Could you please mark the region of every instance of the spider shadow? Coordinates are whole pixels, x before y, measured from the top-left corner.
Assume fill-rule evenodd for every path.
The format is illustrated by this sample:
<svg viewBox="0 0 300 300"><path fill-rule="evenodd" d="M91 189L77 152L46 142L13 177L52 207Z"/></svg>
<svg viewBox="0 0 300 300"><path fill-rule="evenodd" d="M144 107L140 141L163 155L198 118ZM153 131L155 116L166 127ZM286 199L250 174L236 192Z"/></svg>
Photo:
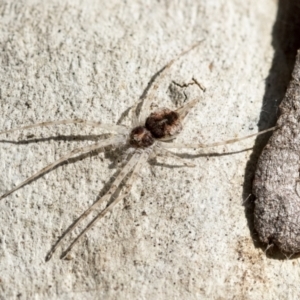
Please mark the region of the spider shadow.
<svg viewBox="0 0 300 300"><path fill-rule="evenodd" d="M12 140L2 139L1 138L0 143L5 143L19 145L25 145L33 143L46 142L53 140L54 141L68 141L72 142L79 141L97 141L101 139L109 137L108 136L108 134L101 134L99 135L64 135L54 136L39 138L30 137L29 139L25 140L16 141Z"/></svg>
<svg viewBox="0 0 300 300"><path fill-rule="evenodd" d="M186 159L194 159L204 157L217 157L228 156L245 152L246 152L253 149L251 148L248 148L240 150L227 152L219 153L221 152L213 152L196 154L184 153L174 153L170 151L174 156L178 156L179 158ZM170 164L159 162L157 160L157 155L156 157L150 160L149 163L154 166L159 166L168 168L172 169L186 167L189 167L182 164L178 165ZM171 159L176 160L176 157L174 157Z"/></svg>
<svg viewBox="0 0 300 300"><path fill-rule="evenodd" d="M279 105L284 96L291 77L297 51L300 47L300 3L293 0L279 0L278 5L277 17L273 27L272 38L272 45L275 51L271 68L265 82L265 90L259 122L258 124L260 131L268 128L274 126L279 115L278 110ZM252 153L246 165L243 188L244 210L251 236L255 247L258 248L266 249L266 245L259 242L258 236L254 226L254 215L255 197L252 193L252 184L258 159L264 147L272 134L267 134L257 137ZM267 257L281 260L285 260L286 256L275 247L270 251L266 251Z"/></svg>
<svg viewBox="0 0 300 300"><path fill-rule="evenodd" d="M214 152L195 154L186 153L176 154L176 155L182 158L189 159L193 159L203 157L217 157L228 156L241 153L246 152L250 150L252 150L252 146L251 148L247 148L239 150L227 152Z"/></svg>

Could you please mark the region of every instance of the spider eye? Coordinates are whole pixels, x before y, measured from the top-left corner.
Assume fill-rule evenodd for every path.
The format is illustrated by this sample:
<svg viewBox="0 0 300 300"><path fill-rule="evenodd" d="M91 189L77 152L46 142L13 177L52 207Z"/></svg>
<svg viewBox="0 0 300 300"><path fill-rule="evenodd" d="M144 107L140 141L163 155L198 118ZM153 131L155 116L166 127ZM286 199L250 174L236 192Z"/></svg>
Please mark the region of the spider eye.
<svg viewBox="0 0 300 300"><path fill-rule="evenodd" d="M129 142L131 146L140 148L143 147L143 148L151 146L154 142L151 132L149 132L146 128L142 126L138 126L131 131L130 136Z"/></svg>
<svg viewBox="0 0 300 300"><path fill-rule="evenodd" d="M150 115L146 120L145 127L150 131L154 138L160 139L163 138L172 136L179 133L182 129L182 125L180 121L179 115L178 113L167 108L162 108L158 110L150 114Z"/></svg>

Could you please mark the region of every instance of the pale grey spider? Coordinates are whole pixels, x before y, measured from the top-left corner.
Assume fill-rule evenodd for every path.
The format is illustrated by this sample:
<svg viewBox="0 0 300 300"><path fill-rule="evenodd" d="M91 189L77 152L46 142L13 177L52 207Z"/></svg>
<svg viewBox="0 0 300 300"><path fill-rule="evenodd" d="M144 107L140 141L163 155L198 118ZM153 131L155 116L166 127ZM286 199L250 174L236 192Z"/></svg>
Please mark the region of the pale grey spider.
<svg viewBox="0 0 300 300"><path fill-rule="evenodd" d="M119 125L107 125L96 122L77 119L71 120L52 121L34 124L0 132L0 134L7 134L18 130L22 130L45 126L73 124L79 123L100 128L116 134L113 136L91 145L76 149L68 153L56 161L34 174L0 197L1 200L60 164L77 155L87 153L96 150L103 149L108 146L118 147L123 145L127 148L125 156L127 160L123 168L116 177L106 194L95 201L62 235L46 256L46 261L48 261L61 243L64 237L76 227L94 210L105 201L107 202L105 209L101 211L73 241L67 249L62 253L61 258L65 257L81 237L100 219L106 214L112 210L114 206L126 197L129 193L137 175L142 167L149 159L160 155L170 157L174 157L186 166L192 167L194 165L175 155L169 152L168 148L176 149L189 148L197 149L217 146L232 143L261 134L275 129L271 128L245 137L209 144L177 144L172 142L181 131L187 115L197 102L197 98L191 101L174 111L166 108L161 108L153 112L149 115L151 100L156 87L154 87L149 95L134 107L134 116L132 122L132 129ZM187 50L184 51L172 60L153 77L154 81L159 75L163 76L165 72L177 59L198 46L200 41ZM115 199L110 201L124 180L125 184L124 192L119 194ZM195 79L189 84L196 84L203 90L205 89ZM131 174L125 182L125 179L131 172Z"/></svg>

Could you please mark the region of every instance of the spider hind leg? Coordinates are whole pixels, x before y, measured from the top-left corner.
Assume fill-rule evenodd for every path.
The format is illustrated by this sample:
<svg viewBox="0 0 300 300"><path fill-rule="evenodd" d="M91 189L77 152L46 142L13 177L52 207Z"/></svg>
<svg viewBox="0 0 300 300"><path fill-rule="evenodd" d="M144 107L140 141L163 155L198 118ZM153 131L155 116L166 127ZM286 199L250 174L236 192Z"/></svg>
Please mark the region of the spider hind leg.
<svg viewBox="0 0 300 300"><path fill-rule="evenodd" d="M130 172L134 169L133 174L127 182L125 191L123 195L120 195L114 200L110 203L108 201L107 207L103 211L102 210L77 237L68 248L62 255L62 257L65 257L67 253L72 249L75 244L83 235L86 232L92 227L96 220L101 218L107 213L120 201L127 196L130 191L131 186L133 181L133 177L136 178L136 173L140 170L141 164L145 162L148 156L144 153L140 154L136 152L132 156L127 163L119 173L113 182L110 188L105 195L100 198L93 204L72 224L63 234L49 252L46 257L46 261L49 261L56 250L63 240L66 235L74 230L87 216L104 202L109 200L115 193L120 186L122 182ZM130 188L127 188L129 184Z"/></svg>

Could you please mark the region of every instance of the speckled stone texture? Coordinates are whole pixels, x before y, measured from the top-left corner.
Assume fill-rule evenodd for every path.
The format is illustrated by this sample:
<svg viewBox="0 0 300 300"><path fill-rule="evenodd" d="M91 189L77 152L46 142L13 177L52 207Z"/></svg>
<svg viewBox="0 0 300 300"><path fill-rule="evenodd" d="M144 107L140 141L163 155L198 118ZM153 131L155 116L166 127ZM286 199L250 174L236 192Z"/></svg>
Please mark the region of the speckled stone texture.
<svg viewBox="0 0 300 300"><path fill-rule="evenodd" d="M287 17L286 11L295 12L287 6L292 1L214 0L151 1L147 0L116 1L83 0L0 0L0 130L46 121L76 118L111 124L130 124L132 107L144 93L149 81L171 59L197 41L204 39L201 45L175 63L163 79L157 81L157 91L151 106L153 112L159 107L175 109L193 99L200 99L189 115L177 142L210 143L251 134L270 127L276 112L276 102L283 98L290 75L282 42L293 35L288 32L292 18ZM62 165L0 201L0 299L189 299L299 299L300 269L296 260L282 261L268 258L251 236L253 215L249 217L244 205L248 204L256 162L252 157L255 138L239 143L201 151L180 151L182 157L196 164L194 168L183 167L171 158L165 161L160 158L144 166L128 197L86 234L72 250L68 260L59 259L60 254L68 247L78 232L87 226L88 220L72 235L67 237L49 262L44 258L60 236L100 195L106 192L118 170L119 150L95 153ZM102 138L105 131L79 125L37 128L0 137L0 194L4 193L34 173L73 149L91 144ZM193 85L183 90L171 82L190 83L193 77L206 88L205 94Z"/></svg>
<svg viewBox="0 0 300 300"><path fill-rule="evenodd" d="M278 129L273 134L263 151L258 162L257 168L253 185L253 192L256 197L254 215L255 228L262 242L268 244L275 244L281 251L291 254L300 252L300 179L299 175L300 161L300 58L300 52L298 51L294 69L290 83L284 99L279 107L281 115L277 123Z"/></svg>

